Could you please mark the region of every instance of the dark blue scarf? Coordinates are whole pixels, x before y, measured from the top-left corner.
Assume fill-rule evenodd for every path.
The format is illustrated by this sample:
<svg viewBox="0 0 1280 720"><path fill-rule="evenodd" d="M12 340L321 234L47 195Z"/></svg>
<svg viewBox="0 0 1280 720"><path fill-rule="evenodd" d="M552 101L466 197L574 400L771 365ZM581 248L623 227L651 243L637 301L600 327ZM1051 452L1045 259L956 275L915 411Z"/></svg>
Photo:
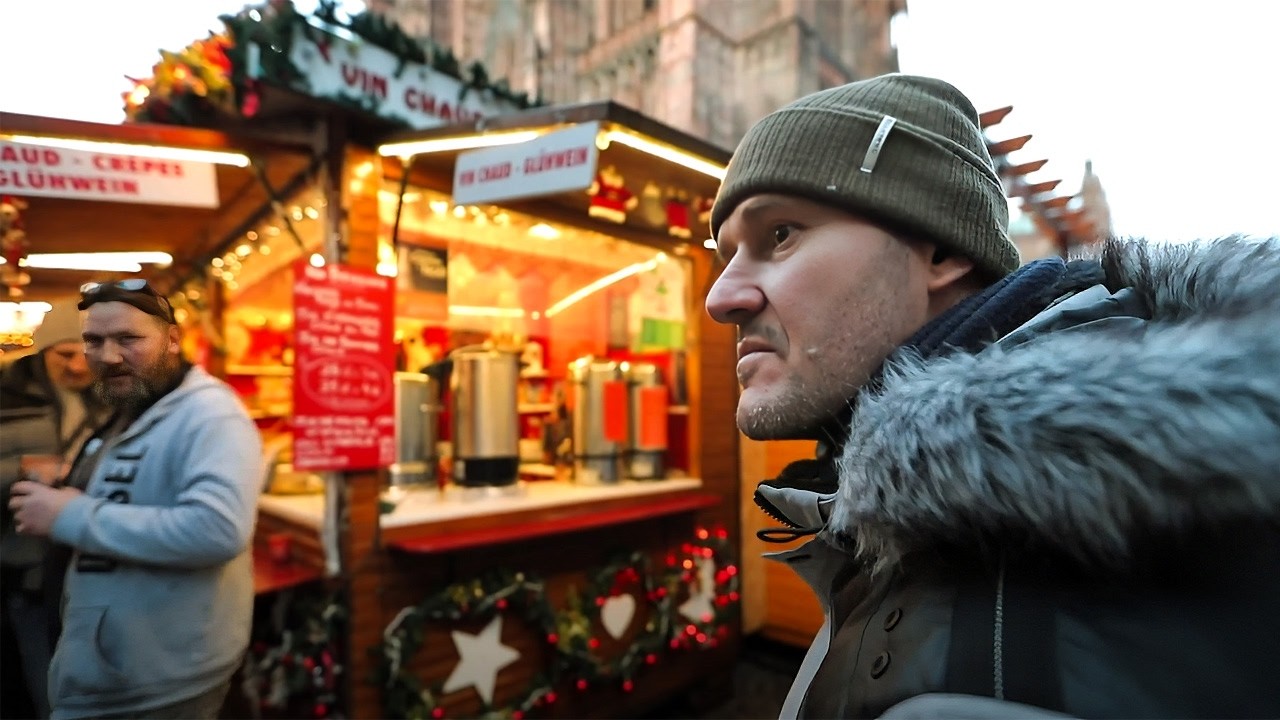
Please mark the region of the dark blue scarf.
<svg viewBox="0 0 1280 720"><path fill-rule="evenodd" d="M923 358L937 357L957 350L976 351L1013 331L1042 311L1054 298L1048 296L1067 272L1067 265L1059 258L1049 258L1028 263L983 291L960 302L928 323L910 338L902 347L912 349Z"/></svg>

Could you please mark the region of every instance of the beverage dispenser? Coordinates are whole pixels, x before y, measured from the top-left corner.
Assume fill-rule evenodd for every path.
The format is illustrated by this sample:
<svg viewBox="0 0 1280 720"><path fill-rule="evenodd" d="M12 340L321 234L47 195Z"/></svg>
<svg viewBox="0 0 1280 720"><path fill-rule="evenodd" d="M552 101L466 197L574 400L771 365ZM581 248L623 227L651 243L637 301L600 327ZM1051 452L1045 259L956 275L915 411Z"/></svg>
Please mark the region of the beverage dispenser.
<svg viewBox="0 0 1280 720"><path fill-rule="evenodd" d="M436 485L438 419L440 414L439 385L435 379L420 373L398 372L393 375L394 396L396 459L390 467L390 481L393 486Z"/></svg>
<svg viewBox="0 0 1280 720"><path fill-rule="evenodd" d="M484 347L468 347L455 350L451 356L450 390L453 427L453 481L464 487L505 486L514 484L518 478L519 446L518 386L519 367L517 354Z"/></svg>
<svg viewBox="0 0 1280 720"><path fill-rule="evenodd" d="M667 428L668 420L668 391L663 381L661 370L658 366L650 363L629 363L625 369L628 387L629 407L628 440L626 458L628 476L638 479L662 479L665 473L665 457L668 446Z"/></svg>
<svg viewBox="0 0 1280 720"><path fill-rule="evenodd" d="M586 356L570 363L569 368L574 387L573 433L574 471L576 481L586 483L615 483L622 477L622 450L627 440L626 385L622 369L618 362Z"/></svg>

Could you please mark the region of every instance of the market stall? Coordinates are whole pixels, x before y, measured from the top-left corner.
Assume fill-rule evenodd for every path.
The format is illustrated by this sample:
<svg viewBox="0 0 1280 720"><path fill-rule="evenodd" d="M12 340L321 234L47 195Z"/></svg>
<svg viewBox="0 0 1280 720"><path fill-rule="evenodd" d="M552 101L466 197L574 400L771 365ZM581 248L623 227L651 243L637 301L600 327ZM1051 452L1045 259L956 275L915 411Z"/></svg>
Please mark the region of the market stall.
<svg viewBox="0 0 1280 720"><path fill-rule="evenodd" d="M711 252L691 240L697 197L709 197L716 187L714 152L613 104L514 113L483 122L390 136L350 170L344 203L357 187L376 202L374 256L390 276L392 368L397 453L372 479L346 471L342 512L348 521L335 531L330 499L305 488L330 487L325 459L307 461L321 472L298 472L298 402L306 350L300 343L300 277L321 245L305 196L285 204L301 208L302 249L291 253L288 245L241 263L228 281L228 378L242 385L254 410L294 435L291 463L279 465L284 488L263 498L259 539L292 545L296 562L321 565L348 582L341 608L351 618L349 645L376 653L349 655L351 671L380 678L379 685L352 682L352 705L392 716L438 713L467 716L496 711L568 716L633 715L727 670L737 638L736 437L718 426L736 401L732 374L708 370L732 363L733 337L700 313L700 289L710 286ZM580 172L565 190L542 170L535 186L517 185L487 196L459 191L472 166L524 166L531 157ZM494 667L469 667L467 643L486 637ZM647 208L657 184L681 189ZM519 142L475 150L515 132L530 133ZM510 474L488 472L502 456L513 460ZM248 232L279 238L271 222ZM444 359L452 374L431 376ZM636 191L626 190L627 175L640 179Z"/></svg>
<svg viewBox="0 0 1280 720"><path fill-rule="evenodd" d="M611 103L540 108L438 50L412 49L389 27L363 18L304 17L277 3L227 19L228 32L166 57L130 97L131 125L96 126L0 116L4 133L125 142L124 158L148 143L233 150L245 161L217 167L218 205L180 215L130 203L61 207L31 199L26 231L34 238L75 248L109 237L122 248L165 247L174 263L148 272L184 312L194 358L232 383L261 427L268 453L255 547L263 609L242 678L227 713L310 717L635 716L675 697L724 692L739 635L737 435L726 424L736 402L732 330L711 323L700 307L715 270L699 231L728 157L724 152ZM62 279L60 293L102 272ZM156 121L205 125L218 131L159 126Z"/></svg>

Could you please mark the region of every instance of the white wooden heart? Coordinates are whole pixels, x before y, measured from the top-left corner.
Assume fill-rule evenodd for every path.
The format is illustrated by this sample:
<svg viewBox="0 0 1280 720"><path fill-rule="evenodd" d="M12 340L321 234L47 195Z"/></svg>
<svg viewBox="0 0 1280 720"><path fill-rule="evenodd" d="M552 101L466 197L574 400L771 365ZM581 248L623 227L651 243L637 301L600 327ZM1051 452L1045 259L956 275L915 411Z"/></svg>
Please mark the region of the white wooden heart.
<svg viewBox="0 0 1280 720"><path fill-rule="evenodd" d="M636 603L634 596L629 594L609 597L602 606L600 615L602 624L607 633L615 640L620 639L628 629L635 615Z"/></svg>

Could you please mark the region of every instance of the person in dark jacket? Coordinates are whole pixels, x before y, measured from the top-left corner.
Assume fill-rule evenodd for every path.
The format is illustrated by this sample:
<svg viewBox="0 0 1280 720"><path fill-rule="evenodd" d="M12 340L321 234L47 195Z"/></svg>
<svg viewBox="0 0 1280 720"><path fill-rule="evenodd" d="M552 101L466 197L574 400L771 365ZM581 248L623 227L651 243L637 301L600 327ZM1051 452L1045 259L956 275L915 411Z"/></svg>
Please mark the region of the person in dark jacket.
<svg viewBox="0 0 1280 720"><path fill-rule="evenodd" d="M1280 239L1230 237L1180 246L1111 239L1089 260L1021 262L1007 235L1007 203L972 104L960 91L939 79L892 74L822 91L785 106L754 125L735 151L712 211L712 230L724 268L705 301L712 318L739 328L737 426L752 439L817 439L817 454L757 487L756 504L786 527L765 538L816 537L775 557L798 571L821 600L825 616L782 710L783 717L1280 717L1280 688L1273 665L1280 642Z"/></svg>
<svg viewBox="0 0 1280 720"><path fill-rule="evenodd" d="M0 564L3 568L3 618L6 641L13 645L4 649L6 661L17 661L20 672L6 662L4 672L7 694L19 691L11 684L20 679L38 716L49 716L46 686L58 609L43 593L45 560L50 550L48 539L17 534L8 505L10 487L24 476L22 456L58 457L63 465L72 461L82 445L105 419L106 412L89 391L92 378L85 356L79 317L74 301L58 303L48 312L31 339L38 351L9 363L0 378L0 480L3 484L3 531L0 535Z"/></svg>

